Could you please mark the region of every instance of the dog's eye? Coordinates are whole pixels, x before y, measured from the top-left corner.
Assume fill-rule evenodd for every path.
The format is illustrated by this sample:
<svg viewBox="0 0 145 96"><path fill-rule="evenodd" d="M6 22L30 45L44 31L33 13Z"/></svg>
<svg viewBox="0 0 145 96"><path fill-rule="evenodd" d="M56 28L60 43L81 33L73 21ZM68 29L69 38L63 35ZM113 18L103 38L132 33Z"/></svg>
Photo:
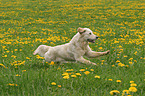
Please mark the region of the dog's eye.
<svg viewBox="0 0 145 96"><path fill-rule="evenodd" d="M86 30L82 31L85 32L86 32Z"/></svg>
<svg viewBox="0 0 145 96"><path fill-rule="evenodd" d="M88 33L91 35L93 33Z"/></svg>

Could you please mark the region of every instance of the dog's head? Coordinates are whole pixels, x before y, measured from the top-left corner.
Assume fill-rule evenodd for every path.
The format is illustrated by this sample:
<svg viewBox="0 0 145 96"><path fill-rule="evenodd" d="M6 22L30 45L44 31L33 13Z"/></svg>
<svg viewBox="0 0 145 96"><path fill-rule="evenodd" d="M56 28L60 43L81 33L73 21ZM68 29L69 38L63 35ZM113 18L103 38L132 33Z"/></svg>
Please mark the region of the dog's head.
<svg viewBox="0 0 145 96"><path fill-rule="evenodd" d="M92 31L88 28L83 28L79 27L77 30L82 36L84 40L88 41L89 42L95 43L95 40L98 39L98 36L94 35Z"/></svg>

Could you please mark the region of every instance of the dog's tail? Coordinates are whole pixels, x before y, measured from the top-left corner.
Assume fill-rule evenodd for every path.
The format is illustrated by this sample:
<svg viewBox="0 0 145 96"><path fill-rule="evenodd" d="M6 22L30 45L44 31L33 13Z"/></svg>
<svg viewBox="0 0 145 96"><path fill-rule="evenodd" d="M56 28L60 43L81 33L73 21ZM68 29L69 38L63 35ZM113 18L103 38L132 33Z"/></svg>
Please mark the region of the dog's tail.
<svg viewBox="0 0 145 96"><path fill-rule="evenodd" d="M51 46L41 45L34 51L33 55L39 54L40 56L44 56L44 54L48 51Z"/></svg>

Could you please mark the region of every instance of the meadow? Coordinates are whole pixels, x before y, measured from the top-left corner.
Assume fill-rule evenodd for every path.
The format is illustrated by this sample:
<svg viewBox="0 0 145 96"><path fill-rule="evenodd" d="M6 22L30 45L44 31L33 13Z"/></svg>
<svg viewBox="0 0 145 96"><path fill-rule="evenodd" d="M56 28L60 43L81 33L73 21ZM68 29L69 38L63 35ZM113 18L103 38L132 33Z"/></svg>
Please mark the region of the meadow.
<svg viewBox="0 0 145 96"><path fill-rule="evenodd" d="M145 50L144 52L145 46L145 0L1 0L0 5L0 96L114 96L145 96ZM102 57L90 59L90 61L97 63L97 66L77 63L72 63L56 64L52 61L53 62L45 62L43 66L43 58L38 55L33 56L33 51L41 44L53 46L66 43L70 41L73 36L77 33L77 27L86 27L91 29L99 38L95 43L90 43L90 47L95 51L103 51L110 50L110 54Z"/></svg>

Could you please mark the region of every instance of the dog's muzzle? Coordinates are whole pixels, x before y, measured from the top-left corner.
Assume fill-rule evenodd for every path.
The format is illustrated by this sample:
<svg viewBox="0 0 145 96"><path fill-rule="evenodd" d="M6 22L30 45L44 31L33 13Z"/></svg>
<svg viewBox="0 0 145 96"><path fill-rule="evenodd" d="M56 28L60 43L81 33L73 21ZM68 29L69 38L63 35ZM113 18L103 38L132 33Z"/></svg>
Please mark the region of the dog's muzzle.
<svg viewBox="0 0 145 96"><path fill-rule="evenodd" d="M95 40L98 39L98 36L96 36L96 39L87 39L88 42L95 43Z"/></svg>

